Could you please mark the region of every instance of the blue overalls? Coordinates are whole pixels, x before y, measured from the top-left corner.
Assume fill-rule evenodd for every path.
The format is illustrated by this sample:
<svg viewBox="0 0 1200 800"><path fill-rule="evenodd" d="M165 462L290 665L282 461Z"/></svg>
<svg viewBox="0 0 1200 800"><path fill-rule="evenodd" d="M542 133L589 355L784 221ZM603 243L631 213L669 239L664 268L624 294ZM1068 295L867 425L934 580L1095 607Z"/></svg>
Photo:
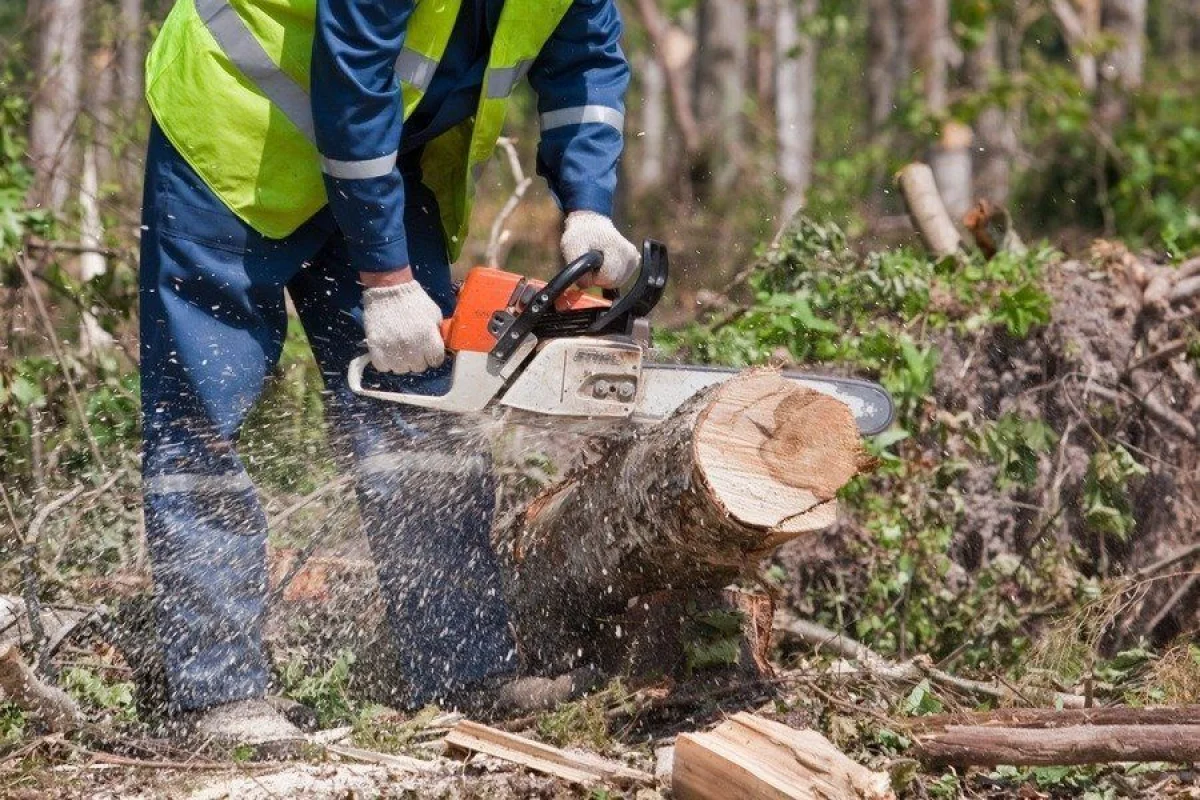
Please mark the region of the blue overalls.
<svg viewBox="0 0 1200 800"><path fill-rule="evenodd" d="M347 363L362 352L361 287L356 273L411 264L416 278L448 316L455 308L449 260L434 196L419 180L420 145L472 114L501 0L465 1L451 46L422 104L405 125L394 175L362 182L330 180L330 196L338 198L286 239L267 239L242 222L207 188L155 124L151 131L146 164L140 282L145 521L155 583L158 623L174 710L197 709L265 694L269 675L262 640L267 585L265 516L236 449L237 433L281 353L286 327L285 291L293 301L323 378L332 445L357 478L357 495L413 706L445 699L486 679L510 674L518 668L496 561L489 542L495 488L488 458L478 442L450 422L353 395L345 382ZM612 0L578 0L529 74L536 90L621 108L629 70L619 49L620 23ZM563 209L589 208L609 214L621 139L619 126L588 121L544 131L538 161ZM352 14L355 0L324 0L319 5L312 88L318 138L331 139L343 120L361 121L378 98L339 50L362 52L372 38L338 23L339 14ZM449 364L418 376L390 376L390 389L442 393L447 387ZM351 142L332 157L359 157Z"/></svg>

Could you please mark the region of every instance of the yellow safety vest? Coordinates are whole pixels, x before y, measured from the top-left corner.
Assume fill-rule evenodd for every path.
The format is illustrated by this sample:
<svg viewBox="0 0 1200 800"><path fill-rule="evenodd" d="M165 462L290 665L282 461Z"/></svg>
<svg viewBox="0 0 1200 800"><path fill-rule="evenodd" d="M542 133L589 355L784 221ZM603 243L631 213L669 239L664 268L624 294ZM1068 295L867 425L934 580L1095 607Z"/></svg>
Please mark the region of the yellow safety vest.
<svg viewBox="0 0 1200 800"><path fill-rule="evenodd" d="M326 204L321 158L316 149L308 90L316 0L176 0L147 59L146 92L149 105L166 136L197 173L234 213L267 237L281 238L293 232ZM501 134L511 92L533 62L571 5L571 0L506 0L491 49L476 116L427 143L422 156L423 181L437 197L451 258L457 258L465 240L476 180ZM395 66L402 88L406 119L424 95L445 52L462 0L419 0L408 26L405 46ZM371 162L323 162L329 174L351 177L389 172L395 155Z"/></svg>

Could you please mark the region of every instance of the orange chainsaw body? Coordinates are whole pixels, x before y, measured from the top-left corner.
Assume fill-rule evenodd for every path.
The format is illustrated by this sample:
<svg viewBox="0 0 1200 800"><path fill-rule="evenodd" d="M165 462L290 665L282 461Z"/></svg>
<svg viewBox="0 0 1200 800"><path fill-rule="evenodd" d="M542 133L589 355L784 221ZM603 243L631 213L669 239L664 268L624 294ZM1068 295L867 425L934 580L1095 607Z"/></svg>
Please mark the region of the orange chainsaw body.
<svg viewBox="0 0 1200 800"><path fill-rule="evenodd" d="M456 310L451 318L443 320L441 331L448 351L455 352L490 352L496 343L496 336L488 329L494 314L499 311L519 312L534 293L545 286L545 282L532 280L521 275L481 266L470 270L458 293ZM560 312L594 308L609 308L611 301L571 288L556 300L555 309Z"/></svg>

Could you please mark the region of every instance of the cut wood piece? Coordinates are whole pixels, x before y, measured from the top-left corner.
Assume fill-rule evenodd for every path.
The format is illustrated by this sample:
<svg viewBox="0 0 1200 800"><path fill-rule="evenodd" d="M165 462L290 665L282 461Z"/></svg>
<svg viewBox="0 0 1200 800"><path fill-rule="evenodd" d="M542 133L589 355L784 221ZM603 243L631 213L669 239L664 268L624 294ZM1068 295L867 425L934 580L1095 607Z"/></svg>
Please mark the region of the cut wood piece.
<svg viewBox="0 0 1200 800"><path fill-rule="evenodd" d="M837 400L787 381L770 370L753 370L699 393L664 422L609 445L602 457L571 474L516 513L500 521L495 534L508 579L507 594L526 663L537 669L562 669L591 661L615 645L615 625L606 636L604 622L624 612L629 599L664 590L719 590L756 566L760 559L787 540L830 524L836 519L836 492L868 464L851 411Z"/></svg>
<svg viewBox="0 0 1200 800"><path fill-rule="evenodd" d="M950 727L934 732L917 735L914 739L914 752L919 759L931 764L954 766L1060 766L1117 762L1154 762L1187 763L1200 761L1200 725L1149 724L1145 725L1082 725L1059 728L1002 727L982 725Z"/></svg>
<svg viewBox="0 0 1200 800"><path fill-rule="evenodd" d="M931 732L954 726L976 726L1022 728L1056 728L1086 725L1200 725L1200 704L1156 707L1118 707L1063 709L1028 708L954 714L941 714L916 717L907 721L906 730L915 733Z"/></svg>
<svg viewBox="0 0 1200 800"><path fill-rule="evenodd" d="M419 759L397 754L388 754L360 748L331 743L323 745L325 750L342 757L366 763L378 764L401 771L419 773L438 772L443 766L436 761ZM318 740L313 744L321 744Z"/></svg>
<svg viewBox="0 0 1200 800"><path fill-rule="evenodd" d="M943 202L930 167L922 163L910 163L897 173L897 182L903 196L913 225L920 235L924 243L934 256L941 258L954 255L959 252L961 238Z"/></svg>
<svg viewBox="0 0 1200 800"><path fill-rule="evenodd" d="M721 798L823 798L827 800L842 798L893 798L888 775L867 769L850 759L819 733L809 730L799 730L748 713L740 713L710 732L682 734L677 738L673 760L672 791L681 800L717 800Z"/></svg>
<svg viewBox="0 0 1200 800"><path fill-rule="evenodd" d="M607 784L623 787L654 784L654 775L590 754L573 753L464 719L456 725L446 737L445 744L452 750L481 753L518 764L534 771L552 775L584 787Z"/></svg>

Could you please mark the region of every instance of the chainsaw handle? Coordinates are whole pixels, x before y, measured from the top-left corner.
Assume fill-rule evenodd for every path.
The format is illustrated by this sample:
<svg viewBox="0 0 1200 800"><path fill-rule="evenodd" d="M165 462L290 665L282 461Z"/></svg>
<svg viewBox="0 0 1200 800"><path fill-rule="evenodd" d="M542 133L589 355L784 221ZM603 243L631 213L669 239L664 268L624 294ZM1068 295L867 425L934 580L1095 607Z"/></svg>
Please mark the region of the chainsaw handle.
<svg viewBox="0 0 1200 800"><path fill-rule="evenodd" d="M504 365L540 320L553 311L555 302L581 279L599 270L603 263L603 252L596 250L591 250L569 263L543 287L537 291L527 307L517 315L507 327L499 332L496 343L489 354L489 362L494 369Z"/></svg>

